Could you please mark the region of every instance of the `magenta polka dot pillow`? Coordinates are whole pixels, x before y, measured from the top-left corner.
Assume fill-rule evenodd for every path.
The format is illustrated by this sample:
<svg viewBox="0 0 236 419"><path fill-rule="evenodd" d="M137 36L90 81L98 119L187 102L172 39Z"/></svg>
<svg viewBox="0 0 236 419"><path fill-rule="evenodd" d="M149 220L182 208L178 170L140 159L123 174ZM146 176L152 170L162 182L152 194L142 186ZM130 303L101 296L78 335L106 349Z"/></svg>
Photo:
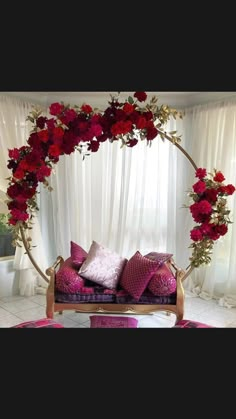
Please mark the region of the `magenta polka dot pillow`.
<svg viewBox="0 0 236 419"><path fill-rule="evenodd" d="M70 242L71 246L71 258L73 263L75 267L80 268L82 264L86 259L88 255L88 254L82 247L75 243L75 242L72 241Z"/></svg>
<svg viewBox="0 0 236 419"><path fill-rule="evenodd" d="M141 255L138 250L131 258L127 263L122 274L120 282L120 286L130 294L134 298L137 300L140 298L154 273L156 272L160 265L159 261L155 261Z"/></svg>
<svg viewBox="0 0 236 419"><path fill-rule="evenodd" d="M74 294L80 291L82 287L84 287L85 283L84 279L80 277L77 270L74 267L71 257L70 257L63 263L61 267L56 274L56 289L61 292L70 294Z"/></svg>
<svg viewBox="0 0 236 419"><path fill-rule="evenodd" d="M148 285L148 289L156 296L166 296L171 294L175 292L176 290L176 279L169 267L168 267L166 263L165 263L160 266L156 272L152 277Z"/></svg>

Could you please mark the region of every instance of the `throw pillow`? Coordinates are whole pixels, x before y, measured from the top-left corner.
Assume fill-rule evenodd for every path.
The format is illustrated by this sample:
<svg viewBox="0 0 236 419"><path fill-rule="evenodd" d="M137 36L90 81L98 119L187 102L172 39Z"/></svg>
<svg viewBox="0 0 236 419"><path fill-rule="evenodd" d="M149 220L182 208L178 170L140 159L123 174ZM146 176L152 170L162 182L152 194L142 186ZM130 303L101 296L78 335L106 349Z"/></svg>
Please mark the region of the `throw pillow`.
<svg viewBox="0 0 236 419"><path fill-rule="evenodd" d="M173 256L173 254L165 253L155 252L151 252L144 256L150 259L158 261L160 264L160 265L167 261L168 260Z"/></svg>
<svg viewBox="0 0 236 419"><path fill-rule="evenodd" d="M86 259L80 268L79 272L81 276L102 286L109 289L115 289L117 285L127 260L108 248L101 245L94 241L93 241L89 250L88 255Z"/></svg>
<svg viewBox="0 0 236 419"><path fill-rule="evenodd" d="M120 282L121 287L128 292L131 296L137 300L140 298L148 284L153 274L156 272L160 265L160 261L155 261L141 255L141 254L138 250L131 258L127 263L123 272Z"/></svg>
<svg viewBox="0 0 236 419"><path fill-rule="evenodd" d="M56 274L56 289L61 292L70 294L74 294L78 292L83 286L84 288L84 279L80 277L77 270L74 267L71 256L63 263L61 267Z"/></svg>
<svg viewBox="0 0 236 419"><path fill-rule="evenodd" d="M71 258L73 263L75 267L80 268L82 264L85 260L88 254L82 247L75 243L75 242L72 241L70 242L71 246Z"/></svg>
<svg viewBox="0 0 236 419"><path fill-rule="evenodd" d="M166 296L171 294L175 292L176 290L176 279L169 267L165 263L160 266L156 272L152 277L148 285L148 289L152 292L153 295L158 296Z"/></svg>
<svg viewBox="0 0 236 419"><path fill-rule="evenodd" d="M96 316L90 316L90 327L93 328L137 328L138 321L137 319L131 317L113 316L94 315Z"/></svg>

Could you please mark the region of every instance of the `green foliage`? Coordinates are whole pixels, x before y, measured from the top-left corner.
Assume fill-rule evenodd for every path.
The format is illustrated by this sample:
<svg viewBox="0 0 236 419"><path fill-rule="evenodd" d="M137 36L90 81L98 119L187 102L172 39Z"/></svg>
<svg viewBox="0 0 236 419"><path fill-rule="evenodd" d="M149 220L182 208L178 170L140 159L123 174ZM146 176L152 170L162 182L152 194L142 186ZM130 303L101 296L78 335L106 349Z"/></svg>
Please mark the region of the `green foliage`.
<svg viewBox="0 0 236 419"><path fill-rule="evenodd" d="M0 214L0 234L4 234L12 232L12 228L8 225L8 215L4 214Z"/></svg>

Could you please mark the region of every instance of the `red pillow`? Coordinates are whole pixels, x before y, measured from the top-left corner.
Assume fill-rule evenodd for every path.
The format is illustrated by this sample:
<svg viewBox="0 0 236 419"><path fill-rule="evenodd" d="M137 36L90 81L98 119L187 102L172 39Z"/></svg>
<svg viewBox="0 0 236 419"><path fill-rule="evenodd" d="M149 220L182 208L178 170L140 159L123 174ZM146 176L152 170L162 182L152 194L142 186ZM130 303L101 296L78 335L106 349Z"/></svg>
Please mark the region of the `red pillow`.
<svg viewBox="0 0 236 419"><path fill-rule="evenodd" d="M72 241L70 242L71 246L71 258L73 263L75 267L80 268L82 264L86 259L88 254L82 247Z"/></svg>
<svg viewBox="0 0 236 419"><path fill-rule="evenodd" d="M64 262L56 274L56 289L63 293L74 294L78 292L83 287L84 287L85 282L83 278L81 278L72 261L71 257Z"/></svg>
<svg viewBox="0 0 236 419"><path fill-rule="evenodd" d="M168 267L166 263L165 263L160 266L156 272L152 277L148 285L148 289L156 296L166 296L171 294L175 292L176 290L176 279L169 267Z"/></svg>
<svg viewBox="0 0 236 419"><path fill-rule="evenodd" d="M160 266L160 262L152 260L148 258L141 255L138 250L131 258L127 263L122 274L120 282L121 287L128 292L131 296L137 300L139 299L147 286L151 278Z"/></svg>

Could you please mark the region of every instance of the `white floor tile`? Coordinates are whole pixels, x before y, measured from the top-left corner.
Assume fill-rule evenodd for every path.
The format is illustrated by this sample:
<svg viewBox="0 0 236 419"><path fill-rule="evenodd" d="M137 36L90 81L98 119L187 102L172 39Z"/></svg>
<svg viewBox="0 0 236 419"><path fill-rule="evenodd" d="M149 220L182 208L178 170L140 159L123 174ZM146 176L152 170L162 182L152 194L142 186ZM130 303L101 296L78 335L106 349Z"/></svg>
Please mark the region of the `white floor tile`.
<svg viewBox="0 0 236 419"><path fill-rule="evenodd" d="M27 309L39 307L39 305L29 299L24 298L24 299L17 301L10 302L4 303L5 302L0 302L0 307L1 307L9 312L13 314L23 311Z"/></svg>
<svg viewBox="0 0 236 419"><path fill-rule="evenodd" d="M18 324L22 322L20 318L12 314L7 313L9 314L8 315L4 317L0 318L0 328L9 328Z"/></svg>
<svg viewBox="0 0 236 419"><path fill-rule="evenodd" d="M77 313L74 311L67 311L69 312L65 312L64 315L66 317L73 320L74 321L81 324L81 323L85 323L85 322L89 321L89 316L92 314L88 313Z"/></svg>
<svg viewBox="0 0 236 419"><path fill-rule="evenodd" d="M40 305L45 306L46 306L46 295L34 295L36 296L29 297L29 300L34 302Z"/></svg>
<svg viewBox="0 0 236 419"><path fill-rule="evenodd" d="M76 322L73 320L63 315L56 314L54 317L54 321L55 320L66 328L75 328L83 326L83 324Z"/></svg>
<svg viewBox="0 0 236 419"><path fill-rule="evenodd" d="M0 298L0 301L4 303L10 302L21 301L25 299L25 297L17 295L13 296L4 297Z"/></svg>
<svg viewBox="0 0 236 419"><path fill-rule="evenodd" d="M155 316L155 317L144 318L138 322L138 327L141 328L152 328L156 327L157 328L161 327L165 328L169 328L173 326L172 321L164 319L165 318Z"/></svg>
<svg viewBox="0 0 236 419"><path fill-rule="evenodd" d="M17 312L17 316L24 321L38 320L39 319L46 318L46 314L45 307L41 306L37 306L36 308L31 308L23 311Z"/></svg>
<svg viewBox="0 0 236 419"><path fill-rule="evenodd" d="M6 310L2 308L0 308L0 318L7 317L5 316L9 315L9 311Z"/></svg>

